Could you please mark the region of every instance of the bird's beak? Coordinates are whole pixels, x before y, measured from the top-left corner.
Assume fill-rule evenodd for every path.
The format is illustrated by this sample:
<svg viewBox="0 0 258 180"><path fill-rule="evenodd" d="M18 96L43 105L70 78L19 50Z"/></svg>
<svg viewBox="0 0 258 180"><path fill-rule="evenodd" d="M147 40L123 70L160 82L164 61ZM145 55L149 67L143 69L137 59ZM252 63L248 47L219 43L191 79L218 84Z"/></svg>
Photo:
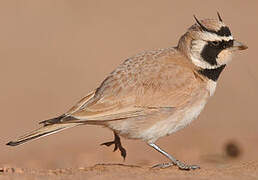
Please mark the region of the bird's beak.
<svg viewBox="0 0 258 180"><path fill-rule="evenodd" d="M232 51L233 50L244 50L248 48L247 46L242 43L238 41L234 40L233 43Z"/></svg>

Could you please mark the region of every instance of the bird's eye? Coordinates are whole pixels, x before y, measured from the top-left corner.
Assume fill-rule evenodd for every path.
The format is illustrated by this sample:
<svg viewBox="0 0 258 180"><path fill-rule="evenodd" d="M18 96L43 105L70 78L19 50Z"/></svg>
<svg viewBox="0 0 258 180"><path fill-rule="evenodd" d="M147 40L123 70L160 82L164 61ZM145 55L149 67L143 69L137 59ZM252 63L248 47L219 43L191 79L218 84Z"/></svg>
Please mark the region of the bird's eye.
<svg viewBox="0 0 258 180"><path fill-rule="evenodd" d="M213 41L210 43L214 46L218 46L220 44L219 41Z"/></svg>

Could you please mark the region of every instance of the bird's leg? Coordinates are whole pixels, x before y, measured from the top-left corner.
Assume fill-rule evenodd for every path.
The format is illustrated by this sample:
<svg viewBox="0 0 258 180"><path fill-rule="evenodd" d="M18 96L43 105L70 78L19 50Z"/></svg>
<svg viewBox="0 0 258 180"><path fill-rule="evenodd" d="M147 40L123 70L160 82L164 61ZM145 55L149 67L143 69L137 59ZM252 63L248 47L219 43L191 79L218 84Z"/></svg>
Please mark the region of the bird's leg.
<svg viewBox="0 0 258 180"><path fill-rule="evenodd" d="M155 144L153 143L148 143L148 145L152 147L159 152L171 160L171 162L167 163L159 164L152 167L154 168L158 167L159 168L166 168L171 166L174 165L178 166L179 169L184 170L190 170L192 169L193 170L201 168L197 165L187 165L181 162L163 150Z"/></svg>
<svg viewBox="0 0 258 180"><path fill-rule="evenodd" d="M120 139L120 138L114 131L114 141L107 142L100 144L103 145L109 146L113 144L115 145L115 146L113 151L117 151L115 150L119 149L121 153L121 155L125 160L126 155L126 151L122 146Z"/></svg>

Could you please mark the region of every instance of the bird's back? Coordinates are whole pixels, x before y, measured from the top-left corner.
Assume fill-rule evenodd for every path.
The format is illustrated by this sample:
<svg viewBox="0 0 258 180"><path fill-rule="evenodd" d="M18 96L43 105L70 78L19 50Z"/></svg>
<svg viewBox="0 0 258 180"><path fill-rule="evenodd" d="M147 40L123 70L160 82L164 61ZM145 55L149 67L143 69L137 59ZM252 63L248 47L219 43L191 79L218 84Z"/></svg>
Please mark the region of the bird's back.
<svg viewBox="0 0 258 180"><path fill-rule="evenodd" d="M75 116L86 110L102 108L106 107L112 109L112 105L118 103L127 107L132 106L151 106L155 107L164 106L176 107L183 103L183 101L178 99L181 94L188 94L198 87L195 86L202 86L205 82L195 71L195 66L175 48L168 48L166 49L162 49L144 52L126 60L121 64L111 73L107 77L96 90L92 93L90 97L80 102L81 106L77 107L77 110L73 109L71 114ZM173 97L173 100L167 97Z"/></svg>
<svg viewBox="0 0 258 180"><path fill-rule="evenodd" d="M128 132L128 126L132 126L132 131L135 135L141 128L148 128L157 122L162 120L170 116L178 110L183 108L194 100L197 94L202 93L207 94L205 81L196 73L195 68L187 58L175 48L169 48L153 51L147 51L126 60L115 69L101 84L96 90L83 100L69 112L66 114L80 120L87 120L106 124L114 130L123 132L122 127L126 127ZM134 127L138 126L138 131ZM129 119L131 123L127 123Z"/></svg>

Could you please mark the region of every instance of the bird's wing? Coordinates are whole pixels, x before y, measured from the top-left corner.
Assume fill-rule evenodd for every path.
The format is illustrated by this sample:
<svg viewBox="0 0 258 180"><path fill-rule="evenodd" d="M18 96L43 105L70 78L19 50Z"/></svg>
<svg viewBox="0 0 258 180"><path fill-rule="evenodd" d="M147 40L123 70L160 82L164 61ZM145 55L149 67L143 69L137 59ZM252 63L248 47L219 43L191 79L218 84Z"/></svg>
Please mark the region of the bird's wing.
<svg viewBox="0 0 258 180"><path fill-rule="evenodd" d="M128 59L122 64L105 79L100 86L100 87L85 97L76 105L72 109L66 113L66 115L75 119L84 121L88 121L92 120L97 121L119 120L137 116L144 116L153 113L163 111L174 111L175 108L179 108L192 100L193 98L200 89L201 80L194 72L189 61L182 56L176 53L172 54L162 52L156 56L144 54L139 57Z"/></svg>

